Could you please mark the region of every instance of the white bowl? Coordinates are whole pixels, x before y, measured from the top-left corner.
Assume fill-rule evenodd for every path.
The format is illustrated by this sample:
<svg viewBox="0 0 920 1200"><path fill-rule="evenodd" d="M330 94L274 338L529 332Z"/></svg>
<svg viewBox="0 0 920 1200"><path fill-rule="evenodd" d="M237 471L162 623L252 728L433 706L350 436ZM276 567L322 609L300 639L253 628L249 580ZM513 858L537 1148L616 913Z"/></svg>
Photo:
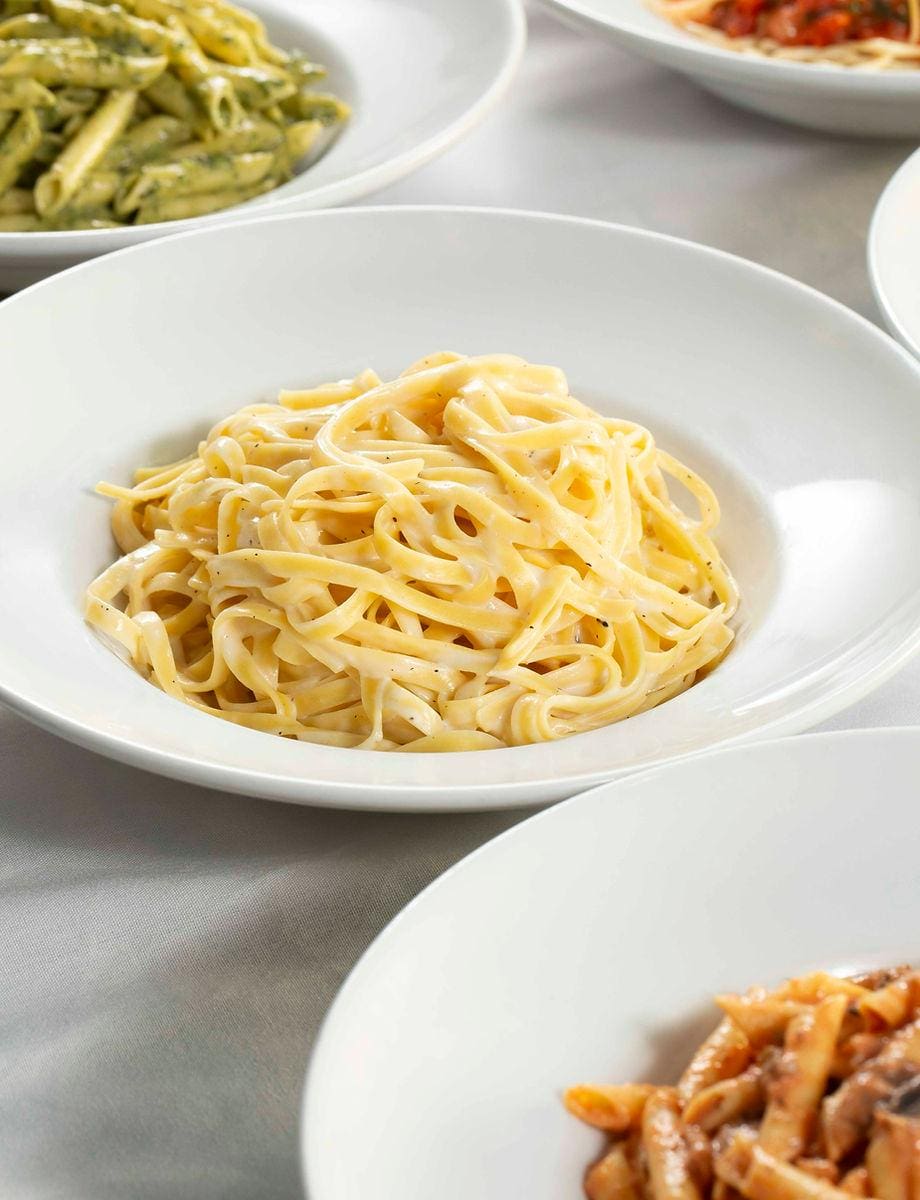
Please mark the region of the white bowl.
<svg viewBox="0 0 920 1200"><path fill-rule="evenodd" d="M920 213L920 151L915 151L901 166L890 179L878 201L871 221L867 243L869 275L878 306L888 327L904 346L920 358L920 231L917 226Z"/></svg>
<svg viewBox="0 0 920 1200"><path fill-rule="evenodd" d="M920 135L920 71L875 72L841 67L792 62L736 52L715 46L676 26L650 8L646 0L542 0L567 23L585 29L642 56L682 72L709 91L740 106L786 121L832 133L895 138Z"/></svg>
<svg viewBox="0 0 920 1200"><path fill-rule="evenodd" d="M404 1200L493 1200L578 1198L584 1169L600 1153L604 1140L563 1111L560 1092L572 1083L674 1082L696 1045L718 1022L711 996L819 968L843 971L920 959L920 900L916 888L916 782L920 768L920 730L886 730L810 736L728 751L607 785L521 824L468 857L421 894L374 943L350 975L327 1017L311 1060L304 1100L301 1141L308 1200L350 1200L365 1193Z"/></svg>
<svg viewBox="0 0 920 1200"><path fill-rule="evenodd" d="M352 116L325 155L279 189L235 208L196 219L110 230L0 234L0 291L11 291L90 258L182 230L248 219L262 211L288 212L342 205L390 184L425 164L473 129L504 95L524 49L526 24L519 0L397 0L250 0L278 46L300 46L329 68L328 87L352 104Z"/></svg>
<svg viewBox="0 0 920 1200"><path fill-rule="evenodd" d="M0 507L7 515L0 555L0 697L42 725L118 759L195 782L297 802L398 809L486 808L555 800L616 775L739 739L800 730L843 708L895 670L920 644L920 476L920 366L877 328L820 294L777 274L718 252L649 233L573 219L471 209L363 209L272 218L162 239L59 275L0 304L0 343L8 433L0 444ZM115 657L82 621L83 588L115 555L109 529L110 503L91 493L98 479L128 481L134 466L187 453L217 418L278 391L376 367L385 378L438 347L469 352L509 351L565 368L574 393L599 409L638 419L714 485L724 507L719 543L742 588L736 644L716 671L681 696L630 720L553 743L463 754L408 756L308 745L229 725L169 698Z"/></svg>

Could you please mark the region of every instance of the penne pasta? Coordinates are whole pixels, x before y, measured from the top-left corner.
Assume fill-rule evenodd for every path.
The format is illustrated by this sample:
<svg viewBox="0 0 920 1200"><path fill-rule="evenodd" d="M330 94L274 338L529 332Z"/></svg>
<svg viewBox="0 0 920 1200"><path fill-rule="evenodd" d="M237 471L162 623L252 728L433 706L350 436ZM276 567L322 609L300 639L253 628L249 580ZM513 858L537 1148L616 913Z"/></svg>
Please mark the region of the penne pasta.
<svg viewBox="0 0 920 1200"><path fill-rule="evenodd" d="M10 39L60 37L64 32L63 28L42 13L36 12L26 12L0 21L0 39Z"/></svg>
<svg viewBox="0 0 920 1200"><path fill-rule="evenodd" d="M295 162L302 158L315 147L323 132L323 126L321 122L313 120L304 120L291 123L284 131L284 137L287 151L290 161Z"/></svg>
<svg viewBox="0 0 920 1200"><path fill-rule="evenodd" d="M747 1036L729 1019L722 1021L713 1033L700 1046L678 1083L678 1095L684 1105L699 1092L724 1079L735 1075L747 1065L751 1057L751 1045Z"/></svg>
<svg viewBox="0 0 920 1200"><path fill-rule="evenodd" d="M894 1029L899 1027L915 1014L920 1000L920 973L910 972L875 991L868 991L858 1000L857 1007L865 1022L867 1028L871 1030Z"/></svg>
<svg viewBox="0 0 920 1200"><path fill-rule="evenodd" d="M743 1032L753 1046L758 1047L781 1040L790 1021L803 1011L803 1004L793 1000L772 997L721 995L716 997L716 1002L735 1026Z"/></svg>
<svg viewBox="0 0 920 1200"><path fill-rule="evenodd" d="M168 61L162 57L139 57L100 52L94 45L65 50L42 50L37 43L19 51L0 65L0 78L29 76L47 87L72 86L97 88L104 90L145 88L164 71Z"/></svg>
<svg viewBox="0 0 920 1200"><path fill-rule="evenodd" d="M20 110L28 108L54 108L56 101L52 92L34 79L28 78L14 78L0 83L0 110Z"/></svg>
<svg viewBox="0 0 920 1200"><path fill-rule="evenodd" d="M295 94L296 85L287 73L278 68L265 65L241 67L224 65L219 68L222 76L231 83L244 106L255 111L266 109Z"/></svg>
<svg viewBox="0 0 920 1200"><path fill-rule="evenodd" d="M292 107L301 120L318 121L324 125L334 125L346 119L349 114L348 106L338 98L328 93L318 93L306 91L299 91L292 101Z"/></svg>
<svg viewBox="0 0 920 1200"><path fill-rule="evenodd" d="M327 149L350 110L332 94L310 92L326 72L299 51L288 52L272 45L260 18L225 0L3 0L0 15L0 197L11 189L33 193L29 208L1 212L23 230L77 227L82 213L94 228L109 222L149 223L217 212L272 190Z"/></svg>
<svg viewBox="0 0 920 1200"><path fill-rule="evenodd" d="M892 1113L883 1111L877 1114L866 1157L866 1162L870 1195L881 1200L915 1200L920 1193L920 1122Z"/></svg>
<svg viewBox="0 0 920 1200"><path fill-rule="evenodd" d="M35 213L20 213L16 214L0 214L0 232L31 232L38 231L44 228L42 220Z"/></svg>
<svg viewBox="0 0 920 1200"><path fill-rule="evenodd" d="M138 13L155 21L166 23L173 18L181 21L204 52L219 61L240 65L246 65L258 61L258 55L250 36L236 24L224 18L210 6L195 7L189 4L173 3L168 0L130 0L131 7Z"/></svg>
<svg viewBox="0 0 920 1200"><path fill-rule="evenodd" d="M618 1143L587 1171L583 1187L588 1200L642 1200L644 1193L641 1176L624 1143Z"/></svg>
<svg viewBox="0 0 920 1200"><path fill-rule="evenodd" d="M66 29L83 33L92 38L115 39L135 42L138 50L155 56L168 55L171 45L169 32L153 22L145 21L127 13L119 6L105 7L82 0L44 0L56 22Z"/></svg>
<svg viewBox="0 0 920 1200"><path fill-rule="evenodd" d="M846 1173L840 1183L841 1190L848 1195L866 1197L870 1195L870 1186L868 1172L866 1166L857 1166Z"/></svg>
<svg viewBox="0 0 920 1200"><path fill-rule="evenodd" d="M259 183L271 172L275 162L274 155L268 152L254 152L238 155L215 155L204 158L190 158L167 163L157 163L143 167L116 200L116 211L125 215L139 208L145 201L155 197L165 199L185 197L246 188Z"/></svg>
<svg viewBox="0 0 920 1200"><path fill-rule="evenodd" d="M14 184L21 170L33 156L41 141L43 134L34 109L23 110L0 138L0 197Z"/></svg>
<svg viewBox="0 0 920 1200"><path fill-rule="evenodd" d="M920 973L901 967L845 979L819 972L793 979L770 991L759 986L744 994L715 997L724 1015L715 1030L696 1050L675 1088L638 1084L573 1088L565 1095L568 1111L607 1134L611 1143L584 1178L588 1200L633 1200L634 1195L661 1200L837 1200L855 1196L873 1200L920 1200L920 1114L912 1114L920 1099L920 1018L916 1014ZM635 1096L634 1107L627 1113L626 1098Z"/></svg>
<svg viewBox="0 0 920 1200"><path fill-rule="evenodd" d="M696 1125L708 1133L727 1123L734 1123L762 1111L766 1102L761 1068L755 1066L747 1069L742 1074L718 1081L695 1093L682 1109L685 1123Z"/></svg>
<svg viewBox="0 0 920 1200"><path fill-rule="evenodd" d="M67 204L122 133L131 117L136 100L136 93L132 91L113 91L62 152L49 170L35 184L36 210L43 216L52 216Z"/></svg>
<svg viewBox="0 0 920 1200"><path fill-rule="evenodd" d="M655 1089L650 1085L637 1085L627 1084L610 1087L599 1087L581 1086L571 1088L565 1093L564 1102L569 1111L587 1123L613 1133L622 1133L639 1127L646 1102Z"/></svg>
<svg viewBox="0 0 920 1200"><path fill-rule="evenodd" d="M830 995L793 1018L786 1030L785 1047L773 1079L767 1086L768 1101L758 1140L762 1148L780 1159L791 1160L803 1154L818 1117L820 1104L826 1088L838 1036L848 1002L846 994Z"/></svg>
<svg viewBox="0 0 920 1200"><path fill-rule="evenodd" d="M191 218L205 215L242 204L276 187L279 181L269 178L249 188L234 189L198 195L157 199L142 204L136 215L136 224L145 224Z"/></svg>
<svg viewBox="0 0 920 1200"><path fill-rule="evenodd" d="M34 198L31 189L13 187L0 197L0 215L5 216L35 213Z"/></svg>
<svg viewBox="0 0 920 1200"><path fill-rule="evenodd" d="M182 22L173 15L168 20L168 30L171 35L170 60L180 80L193 91L215 130L222 132L233 128L243 120L242 106L230 81L218 73L189 34Z"/></svg>
<svg viewBox="0 0 920 1200"><path fill-rule="evenodd" d="M760 1146L752 1146L750 1165L739 1188L741 1194L749 1200L844 1200L847 1194L833 1184L771 1155Z"/></svg>
<svg viewBox="0 0 920 1200"><path fill-rule="evenodd" d="M9 17L36 12L40 10L40 0L4 0L4 13Z"/></svg>
<svg viewBox="0 0 920 1200"><path fill-rule="evenodd" d="M231 132L213 136L209 139L179 145L170 150L167 157L174 160L204 158L214 155L225 154L233 155L258 151L276 151L285 139L287 133L271 121L247 118L241 125Z"/></svg>
<svg viewBox="0 0 920 1200"><path fill-rule="evenodd" d="M701 1194L691 1175L688 1149L680 1121L680 1107L676 1092L672 1089L656 1089L646 1102L643 1112L641 1130L642 1146L648 1168L649 1180L649 1193L653 1200L701 1200Z"/></svg>
<svg viewBox="0 0 920 1200"><path fill-rule="evenodd" d="M87 177L80 188L72 195L67 206L71 213L75 213L86 210L97 210L112 202L120 183L120 177L117 171L109 170L97 170Z"/></svg>
<svg viewBox="0 0 920 1200"><path fill-rule="evenodd" d="M178 118L164 114L149 117L130 128L118 138L105 155L102 164L107 169L118 172L134 170L147 163L167 156L174 147L188 140L191 135L191 127Z"/></svg>
<svg viewBox="0 0 920 1200"><path fill-rule="evenodd" d="M202 120L202 114L193 96L172 70L166 70L144 89L144 94L156 108L194 127ZM205 123L205 131L210 127Z"/></svg>

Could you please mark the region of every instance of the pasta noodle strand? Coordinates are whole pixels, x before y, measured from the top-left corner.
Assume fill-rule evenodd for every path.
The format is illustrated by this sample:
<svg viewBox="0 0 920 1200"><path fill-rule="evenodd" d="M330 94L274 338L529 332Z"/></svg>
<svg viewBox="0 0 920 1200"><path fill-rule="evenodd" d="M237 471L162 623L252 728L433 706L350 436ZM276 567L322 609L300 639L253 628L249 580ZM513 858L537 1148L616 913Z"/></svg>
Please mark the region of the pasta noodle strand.
<svg viewBox="0 0 920 1200"><path fill-rule="evenodd" d="M592 729L645 710L684 690L719 662L731 643L737 590L709 534L719 519L716 497L692 471L658 450L649 432L638 425L602 417L571 396L563 373L502 354L472 359L444 353L421 361L389 383L368 372L354 380L281 396L278 404L254 404L218 423L188 461L138 472L134 487L99 485L115 502L113 529L123 555L88 590L86 615L162 691L224 719L300 740L384 750L451 750L527 744ZM690 516L669 498L668 478L679 480L700 511Z"/></svg>

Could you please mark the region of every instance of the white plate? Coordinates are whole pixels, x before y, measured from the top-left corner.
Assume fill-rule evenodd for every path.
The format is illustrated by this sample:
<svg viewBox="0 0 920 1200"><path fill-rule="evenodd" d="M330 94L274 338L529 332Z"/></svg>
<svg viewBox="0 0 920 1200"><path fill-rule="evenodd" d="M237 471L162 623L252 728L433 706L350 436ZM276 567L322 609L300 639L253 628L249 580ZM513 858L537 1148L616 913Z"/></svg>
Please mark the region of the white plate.
<svg viewBox="0 0 920 1200"><path fill-rule="evenodd" d="M780 275L715 251L649 233L571 219L477 210L369 209L272 218L162 240L87 264L0 304L0 346L8 434L0 444L0 509L7 515L0 550L0 696L49 729L127 762L203 784L299 802L392 809L496 807L555 800L610 777L730 741L800 730L843 708L893 672L920 644L920 490L920 365L872 325L821 295ZM599 409L641 420L715 486L724 510L719 542L742 587L736 645L718 669L688 692L639 717L555 743L465 754L408 756L312 746L229 725L168 698L116 658L81 621L84 586L115 556L108 526L110 504L90 491L99 478L127 481L136 465L180 456L222 415L277 391L354 373L371 363L386 377L435 348L473 352L508 351L565 368L574 393Z"/></svg>
<svg viewBox="0 0 920 1200"><path fill-rule="evenodd" d="M869 274L878 306L889 329L907 348L920 358L920 226L920 151L916 151L905 161L888 182L875 208L867 241Z"/></svg>
<svg viewBox="0 0 920 1200"><path fill-rule="evenodd" d="M887 730L812 736L742 748L672 766L595 790L516 827L461 862L417 898L373 944L349 977L325 1021L309 1068L301 1123L308 1200L350 1200L364 1194L403 1200L489 1200L578 1198L583 1170L602 1147L602 1138L567 1115L559 1099L564 1087L579 1082L674 1081L697 1043L717 1022L711 996L816 968L842 969L920 959L920 898L913 883L920 849L916 820L920 730Z"/></svg>
<svg viewBox="0 0 920 1200"><path fill-rule="evenodd" d="M281 188L237 208L197 219L124 229L46 233L0 233L0 290L13 290L86 259L182 230L251 218L257 211L288 212L345 204L390 184L426 163L474 128L504 94L523 52L526 24L519 0L364 0L244 0L265 21L272 39L281 46L301 46L329 68L328 87L352 104L353 115L326 155Z"/></svg>
<svg viewBox="0 0 920 1200"><path fill-rule="evenodd" d="M885 137L920 136L920 71L879 72L794 62L740 53L715 46L674 25L651 9L646 0L543 0L566 23L585 29L640 55L684 73L706 89L738 105L792 123L836 133Z"/></svg>

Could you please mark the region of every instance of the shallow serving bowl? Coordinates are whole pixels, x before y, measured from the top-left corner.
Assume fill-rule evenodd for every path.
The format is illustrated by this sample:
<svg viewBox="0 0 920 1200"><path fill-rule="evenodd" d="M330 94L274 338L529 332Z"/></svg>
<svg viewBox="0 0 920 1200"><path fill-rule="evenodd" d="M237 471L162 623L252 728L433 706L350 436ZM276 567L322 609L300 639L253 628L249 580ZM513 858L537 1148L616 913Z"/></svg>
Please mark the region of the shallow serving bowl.
<svg viewBox="0 0 920 1200"><path fill-rule="evenodd" d="M877 303L889 329L907 348L920 358L920 229L917 224L920 211L920 150L910 156L893 175L878 201L871 221L867 244L869 273Z"/></svg>
<svg viewBox="0 0 920 1200"><path fill-rule="evenodd" d="M281 47L300 47L329 68L328 87L352 105L352 116L326 154L282 187L241 206L196 219L119 229L44 233L0 233L0 291L10 291L89 258L178 231L250 218L258 211L287 212L346 204L393 182L428 162L473 128L502 97L520 60L525 40L525 17L519 0L405 0L252 0L251 9L264 19L272 40Z"/></svg>
<svg viewBox="0 0 920 1200"><path fill-rule="evenodd" d="M734 741L803 729L847 705L894 671L920 644L920 473L920 365L871 324L799 283L718 252L649 233L579 220L505 212L449 209L364 209L270 218L162 239L59 275L0 304L0 350L7 424L0 450L0 503L7 516L0 552L0 697L49 729L124 761L192 781L297 802L408 809L506 806L555 800L618 774ZM97 480L129 481L134 467L190 453L213 422L246 403L275 398L277 390L355 374L369 364L387 378L430 351L447 348L470 354L505 351L564 368L574 394L601 410L647 423L661 443L709 480L723 504L719 544L741 587L736 643L717 670L682 695L630 720L556 743L445 756L388 754L308 745L236 727L170 699L117 659L82 621L83 589L116 554L109 531L110 503L91 493Z"/></svg>
<svg viewBox="0 0 920 1200"><path fill-rule="evenodd" d="M702 87L738 105L772 117L824 131L856 136L895 137L917 137L920 133L920 70L880 72L793 62L738 53L712 45L679 28L653 10L645 0L544 0L545 4L568 23L608 39L626 49L684 73Z"/></svg>
<svg viewBox="0 0 920 1200"><path fill-rule="evenodd" d="M560 1093L576 1083L675 1082L693 1050L719 1019L711 996L820 969L844 972L920 960L920 895L900 883L916 876L916 781L920 772L920 730L886 730L812 736L732 749L609 784L525 822L465 859L416 899L373 944L348 979L325 1021L309 1068L303 1108L302 1145L308 1200L353 1200L373 1179L373 1194L405 1200L503 1200L508 1197L548 1200L580 1197L584 1168L603 1150L603 1138L564 1112Z"/></svg>

